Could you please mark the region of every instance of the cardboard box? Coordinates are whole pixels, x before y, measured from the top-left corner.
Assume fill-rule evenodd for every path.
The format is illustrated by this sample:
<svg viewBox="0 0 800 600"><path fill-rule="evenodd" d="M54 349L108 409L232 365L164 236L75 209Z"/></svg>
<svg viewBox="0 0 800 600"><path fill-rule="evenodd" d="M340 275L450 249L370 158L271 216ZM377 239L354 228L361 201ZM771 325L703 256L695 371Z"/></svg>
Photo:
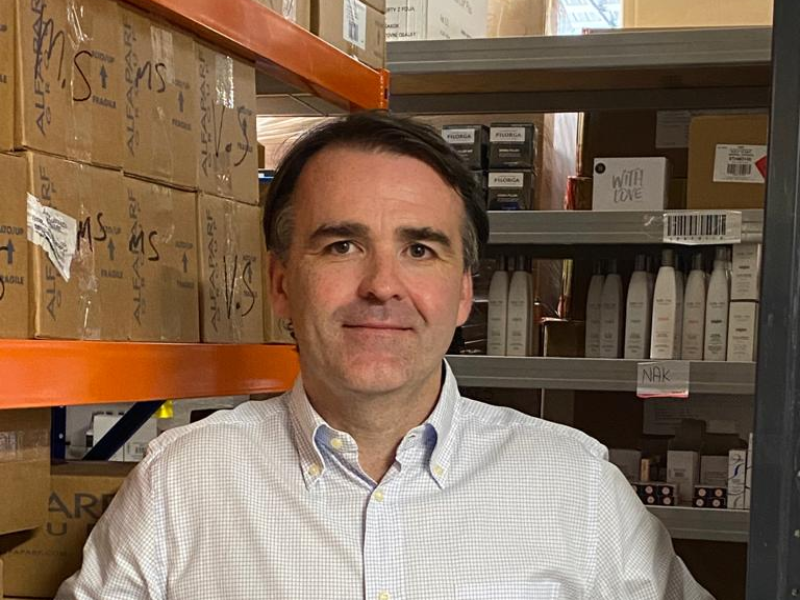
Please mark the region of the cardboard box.
<svg viewBox="0 0 800 600"><path fill-rule="evenodd" d="M0 410L0 479L3 483L0 487L0 534L10 533L34 528L43 524L47 517L47 506L50 484L49 464L50 460L50 409L28 409L24 410Z"/></svg>
<svg viewBox="0 0 800 600"><path fill-rule="evenodd" d="M199 99L199 126L197 131L200 147L198 186L201 191L255 205L259 203L257 174L255 72L254 66L239 59L219 52L199 42L195 44L196 52L197 80Z"/></svg>
<svg viewBox="0 0 800 600"><path fill-rule="evenodd" d="M760 293L761 249L761 244L734 244L733 251L731 277L731 301L747 300L752 301L758 301Z"/></svg>
<svg viewBox="0 0 800 600"><path fill-rule="evenodd" d="M538 134L536 126L532 123L492 123L490 127L489 148L489 169L526 169L531 170L535 168L538 142Z"/></svg>
<svg viewBox="0 0 800 600"><path fill-rule="evenodd" d="M119 266L120 256L128 247L123 223L122 173L28 151L28 189L30 194L28 212L36 206L38 231L44 232L37 242L29 242L31 291L30 306L34 337L62 339L124 339L124 331L119 321L116 307L124 296L125 269ZM53 235L59 242L59 250L54 253L45 238ZM74 257L69 261L69 246L74 247Z"/></svg>
<svg viewBox="0 0 800 600"><path fill-rule="evenodd" d="M663 142L664 134L659 130L665 127L664 120L659 121L659 116L664 112L652 111L610 111L588 112L581 115L578 133L578 175L585 177L592 177L595 158L652 157L658 156L668 158L672 169L672 178L686 178L688 171L688 149L685 143Z"/></svg>
<svg viewBox="0 0 800 600"><path fill-rule="evenodd" d="M294 22L306 30L310 30L310 0L256 0L261 4L280 14L286 18Z"/></svg>
<svg viewBox="0 0 800 600"><path fill-rule="evenodd" d="M700 485L725 488L727 486L729 457L727 455L723 456L705 456L701 456L700 467Z"/></svg>
<svg viewBox="0 0 800 600"><path fill-rule="evenodd" d="M595 158L592 204L593 211L658 211L667 208L670 174L670 168L668 160L662 157L652 157L648 158Z"/></svg>
<svg viewBox="0 0 800 600"><path fill-rule="evenodd" d="M442 126L442 138L449 143L459 156L465 161L470 169L478 171L485 168L487 163L489 133L488 128L482 125L461 125L455 124Z"/></svg>
<svg viewBox="0 0 800 600"><path fill-rule="evenodd" d="M198 315L197 284L197 265L194 249L197 245L195 225L196 221L195 194L176 190L148 181L125 177L124 184L127 203L127 230L130 236L127 258L131 275L128 284L127 309L128 339L139 341L177 341L194 342L199 341L199 326L194 317Z"/></svg>
<svg viewBox="0 0 800 600"><path fill-rule="evenodd" d="M221 343L229 342L250 343L260 343L264 342L263 297L263 238L259 208L238 204L222 198L201 194L199 198L198 223L200 250L201 332L202 341Z"/></svg>
<svg viewBox="0 0 800 600"><path fill-rule="evenodd" d="M135 465L128 463L99 463L73 462L53 466L49 473L52 483L49 507L49 515L45 526L37 529L33 537L3 555L5 566L5 593L31 598L53 598L60 584L80 568L82 560L82 551L91 530L105 511L125 479Z"/></svg>
<svg viewBox="0 0 800 600"><path fill-rule="evenodd" d="M52 1L47 3L26 3L19 0L5 3L0 12L17 11L13 31L16 74L10 78L14 85L14 100L9 104L8 89L0 93L0 114L11 115L16 111L13 147L33 149L107 166L120 167L122 156L122 142L118 133L122 117L121 86L122 70L119 8L116 3L103 0ZM9 149L5 133L0 132L0 148ZM6 38L0 56L8 55L8 43ZM4 124L0 129L7 132L8 124ZM41 40L34 39L38 30Z"/></svg>
<svg viewBox="0 0 800 600"><path fill-rule="evenodd" d="M491 171L488 175L488 210L528 210L532 205L532 185L533 173L525 171Z"/></svg>
<svg viewBox="0 0 800 600"><path fill-rule="evenodd" d="M120 8L123 29L121 37L125 64L124 77L125 117L121 125L125 148L123 167L127 173L194 189L197 184L197 163L199 152L199 138L196 130L199 108L194 39L163 23L153 21L151 17L130 7Z"/></svg>
<svg viewBox="0 0 800 600"><path fill-rule="evenodd" d="M0 338L25 338L29 336L29 294L27 224L26 193L26 162L24 158L7 155L0 155L0 180L2 187L0 206Z"/></svg>
<svg viewBox="0 0 800 600"><path fill-rule="evenodd" d="M678 488L678 496L682 502L689 503L692 501L694 493L694 486L699 483L699 478L700 458L698 453L693 451L685 451L669 450L667 454L667 482L676 484Z"/></svg>
<svg viewBox="0 0 800 600"><path fill-rule="evenodd" d="M687 196L687 209L756 209L764 207L767 144L769 124L767 114L743 114L742 115L700 116L692 119L690 130L689 168Z"/></svg>
<svg viewBox="0 0 800 600"><path fill-rule="evenodd" d="M16 80L15 49L15 2L6 1L0 3L0 114L4 115L0 122L0 150L11 150L14 146L14 136L16 116L14 107Z"/></svg>
<svg viewBox="0 0 800 600"><path fill-rule="evenodd" d="M386 35L386 16L360 0L312 0L311 30L322 39L371 67L378 69L383 68L385 63Z"/></svg>
<svg viewBox="0 0 800 600"><path fill-rule="evenodd" d="M387 41L486 38L487 26L488 0L386 0Z"/></svg>
<svg viewBox="0 0 800 600"><path fill-rule="evenodd" d="M722 0L704 0L700 2L693 0L674 0L667 2L660 0L623 0L623 27L628 28L663 28L757 26L771 26L773 22L773 2L769 0L737 0L733 3Z"/></svg>
<svg viewBox="0 0 800 600"><path fill-rule="evenodd" d="M548 4L548 0L490 0L488 5L487 24L487 37L522 37L544 35L546 32Z"/></svg>
<svg viewBox="0 0 800 600"><path fill-rule="evenodd" d="M727 361L738 362L752 362L756 359L759 303L748 301L736 301L730 303L728 322L727 357Z"/></svg>

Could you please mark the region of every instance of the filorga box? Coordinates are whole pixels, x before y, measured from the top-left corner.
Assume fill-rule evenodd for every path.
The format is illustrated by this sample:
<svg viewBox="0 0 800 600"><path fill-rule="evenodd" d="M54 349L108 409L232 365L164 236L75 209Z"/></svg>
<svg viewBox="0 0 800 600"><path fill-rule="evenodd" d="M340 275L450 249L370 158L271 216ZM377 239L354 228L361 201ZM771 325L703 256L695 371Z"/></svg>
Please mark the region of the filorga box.
<svg viewBox="0 0 800 600"><path fill-rule="evenodd" d="M668 159L661 157L645 157L641 158L595 158L592 203L592 211L619 211L662 210L667 207L670 176L670 165Z"/></svg>
<svg viewBox="0 0 800 600"><path fill-rule="evenodd" d="M533 169L535 164L537 143L537 131L534 123L494 123L490 126L489 143L489 169Z"/></svg>
<svg viewBox="0 0 800 600"><path fill-rule="evenodd" d="M470 169L475 170L485 169L489 135L487 127L482 125L445 125L442 129L442 138L452 146L456 153L464 159Z"/></svg>
<svg viewBox="0 0 800 600"><path fill-rule="evenodd" d="M532 186L533 174L529 171L491 171L488 175L488 210L528 210L532 205Z"/></svg>

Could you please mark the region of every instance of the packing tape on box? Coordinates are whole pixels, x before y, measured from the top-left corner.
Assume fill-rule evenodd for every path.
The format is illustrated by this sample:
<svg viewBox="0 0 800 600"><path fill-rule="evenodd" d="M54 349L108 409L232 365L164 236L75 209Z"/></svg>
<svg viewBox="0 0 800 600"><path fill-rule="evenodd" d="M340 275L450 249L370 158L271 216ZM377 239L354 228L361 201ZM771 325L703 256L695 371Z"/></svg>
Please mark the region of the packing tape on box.
<svg viewBox="0 0 800 600"><path fill-rule="evenodd" d="M61 274L65 281L69 281L72 260L76 252L77 242L77 220L53 208L43 205L33 194L27 193L27 239L33 244L41 247L46 253Z"/></svg>
<svg viewBox="0 0 800 600"><path fill-rule="evenodd" d="M232 57L218 53L216 55L216 102L226 108L231 110L235 108L234 62Z"/></svg>

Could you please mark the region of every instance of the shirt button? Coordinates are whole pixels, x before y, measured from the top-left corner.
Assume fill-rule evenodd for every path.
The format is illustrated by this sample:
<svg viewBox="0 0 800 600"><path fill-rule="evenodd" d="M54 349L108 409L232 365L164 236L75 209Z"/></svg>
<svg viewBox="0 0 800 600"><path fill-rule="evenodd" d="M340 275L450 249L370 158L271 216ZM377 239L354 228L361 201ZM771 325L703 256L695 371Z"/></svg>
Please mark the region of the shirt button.
<svg viewBox="0 0 800 600"><path fill-rule="evenodd" d="M384 493L380 490L376 490L373 495L374 500L378 502L383 502L384 498L385 498ZM388 598L388 595L385 597Z"/></svg>
<svg viewBox="0 0 800 600"><path fill-rule="evenodd" d="M383 591L378 594L378 600L390 600L391 597L389 593L385 591Z"/></svg>
<svg viewBox="0 0 800 600"><path fill-rule="evenodd" d="M315 477L319 475L321 471L319 465L315 464L312 464L308 469L308 474L313 477Z"/></svg>
<svg viewBox="0 0 800 600"><path fill-rule="evenodd" d="M433 468L433 473L438 477L443 475L444 471L444 470L441 466L437 465L436 464Z"/></svg>
<svg viewBox="0 0 800 600"><path fill-rule="evenodd" d="M334 449L339 450L343 447L343 441L339 438L334 438L330 441L331 445Z"/></svg>

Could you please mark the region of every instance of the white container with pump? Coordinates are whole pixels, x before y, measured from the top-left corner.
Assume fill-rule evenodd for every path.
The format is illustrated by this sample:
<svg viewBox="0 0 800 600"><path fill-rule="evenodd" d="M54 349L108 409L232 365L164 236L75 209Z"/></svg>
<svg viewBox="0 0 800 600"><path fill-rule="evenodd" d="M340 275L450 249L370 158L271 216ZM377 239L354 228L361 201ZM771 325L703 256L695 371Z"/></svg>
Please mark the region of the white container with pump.
<svg viewBox="0 0 800 600"><path fill-rule="evenodd" d="M676 272L674 266L674 252L670 249L663 249L662 254L662 262L656 279L653 302L653 313L651 329L651 338L650 359L668 360L676 358L675 337L677 302L677 293Z"/></svg>
<svg viewBox="0 0 800 600"><path fill-rule="evenodd" d="M626 304L624 358L629 359L645 359L649 357L650 341L650 333L652 314L652 292L647 269L647 260L645 255L636 255L635 264L628 289Z"/></svg>
<svg viewBox="0 0 800 600"><path fill-rule="evenodd" d="M620 358L622 354L623 332L624 323L623 318L624 301L622 280L617 270L617 263L614 259L608 262L608 271L602 288L601 303L600 358Z"/></svg>
<svg viewBox="0 0 800 600"><path fill-rule="evenodd" d="M681 354L683 323L685 283L683 270L681 268L680 256L675 256L676 297L675 337L674 342L674 358L678 359L682 358Z"/></svg>
<svg viewBox="0 0 800 600"><path fill-rule="evenodd" d="M693 257L691 270L688 279L684 299L683 330L682 334L681 359L699 361L703 359L706 303L706 275L703 265L703 254L697 253Z"/></svg>
<svg viewBox="0 0 800 600"><path fill-rule="evenodd" d="M508 307L506 345L506 356L531 356L532 346L532 328L531 324L533 317L533 290L532 275L527 271L525 257L519 256L517 260L516 267L510 282L508 297Z"/></svg>
<svg viewBox="0 0 800 600"><path fill-rule="evenodd" d="M507 257L501 257L499 261L499 269L494 272L490 284L488 297L489 303L488 309L487 346L487 355L504 356L506 351L507 320L509 285L509 274L507 270Z"/></svg>
<svg viewBox="0 0 800 600"><path fill-rule="evenodd" d="M585 356L588 358L600 358L601 319L602 293L605 277L603 273L602 263L595 261L593 274L588 289L586 309L585 338Z"/></svg>
<svg viewBox="0 0 800 600"><path fill-rule="evenodd" d="M704 342L704 361L725 361L727 357L727 347L730 282L728 267L728 252L726 247L717 247L715 256L714 265L708 288L706 306Z"/></svg>

